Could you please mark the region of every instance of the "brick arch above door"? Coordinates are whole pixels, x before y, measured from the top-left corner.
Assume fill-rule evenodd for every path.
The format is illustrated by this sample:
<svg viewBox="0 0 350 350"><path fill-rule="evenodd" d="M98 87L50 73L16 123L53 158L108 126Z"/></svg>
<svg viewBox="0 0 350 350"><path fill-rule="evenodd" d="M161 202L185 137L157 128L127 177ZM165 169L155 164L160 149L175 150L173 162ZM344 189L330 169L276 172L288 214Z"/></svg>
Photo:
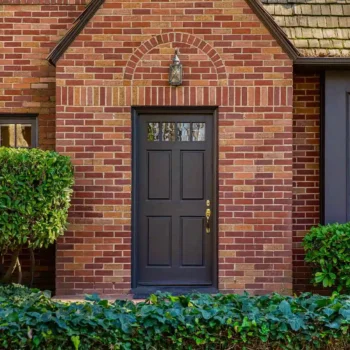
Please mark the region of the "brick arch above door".
<svg viewBox="0 0 350 350"><path fill-rule="evenodd" d="M220 85L227 85L227 75L224 63L219 53L208 43L200 38L190 34L175 32L171 32L155 36L144 42L136 49L127 62L124 73L124 80L133 80L134 74L137 67L142 58L153 49L158 46L167 43L175 42L189 45L197 48L206 54L216 69L217 79L223 81Z"/></svg>

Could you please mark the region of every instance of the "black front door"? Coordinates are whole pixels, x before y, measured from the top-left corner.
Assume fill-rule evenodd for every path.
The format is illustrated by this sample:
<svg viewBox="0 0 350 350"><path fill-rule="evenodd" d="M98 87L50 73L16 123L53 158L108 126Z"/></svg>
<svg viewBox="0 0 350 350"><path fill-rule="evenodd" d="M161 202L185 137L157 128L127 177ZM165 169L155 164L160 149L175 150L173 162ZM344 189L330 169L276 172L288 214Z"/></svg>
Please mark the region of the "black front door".
<svg viewBox="0 0 350 350"><path fill-rule="evenodd" d="M214 148L214 112L180 113L149 111L138 113L134 119L135 125L134 159L135 163L136 179L134 183L136 192L135 200L134 227L136 231L134 244L136 267L136 286L213 286L213 276L215 272L215 209Z"/></svg>

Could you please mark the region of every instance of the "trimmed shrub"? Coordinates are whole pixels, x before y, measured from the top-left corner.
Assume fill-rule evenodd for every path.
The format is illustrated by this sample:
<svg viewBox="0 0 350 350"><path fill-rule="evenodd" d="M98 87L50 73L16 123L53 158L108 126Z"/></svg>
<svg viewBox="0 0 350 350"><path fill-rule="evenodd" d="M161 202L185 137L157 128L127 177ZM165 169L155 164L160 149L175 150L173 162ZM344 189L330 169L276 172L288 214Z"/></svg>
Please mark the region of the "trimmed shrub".
<svg viewBox="0 0 350 350"><path fill-rule="evenodd" d="M12 253L12 263L4 279L8 280L16 265L19 266L18 254L23 246L32 249L46 247L55 242L58 236L63 234L66 224L73 182L73 168L69 158L52 151L45 151L38 149L19 149L0 147L0 254Z"/></svg>
<svg viewBox="0 0 350 350"><path fill-rule="evenodd" d="M184 296L173 296L169 294L155 294L145 301L137 304L130 301L117 300L113 304L94 296L87 297L90 302L82 303L65 303L51 300L47 294L37 291L13 286L0 289L0 349L80 350L129 349L256 349L294 349L331 349L344 350L350 347L349 333L350 319L350 296L334 294L331 298L307 293L295 298L276 294L263 296L235 295L213 295L195 294Z"/></svg>
<svg viewBox="0 0 350 350"><path fill-rule="evenodd" d="M305 237L303 243L306 254L305 261L312 264L314 271L313 282L316 284L321 284L325 287L334 287L343 292L350 292L350 223L344 224L331 224L323 226L313 227Z"/></svg>

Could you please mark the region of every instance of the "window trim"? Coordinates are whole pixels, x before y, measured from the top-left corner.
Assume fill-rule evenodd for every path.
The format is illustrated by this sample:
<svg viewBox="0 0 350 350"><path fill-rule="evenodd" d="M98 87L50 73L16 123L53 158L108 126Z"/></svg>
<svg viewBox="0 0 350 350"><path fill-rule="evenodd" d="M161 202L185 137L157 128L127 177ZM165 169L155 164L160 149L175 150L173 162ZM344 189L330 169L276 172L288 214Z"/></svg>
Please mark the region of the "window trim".
<svg viewBox="0 0 350 350"><path fill-rule="evenodd" d="M5 124L31 124L32 128L32 145L28 148L34 148L38 147L38 114L29 114L7 113L0 113L0 125Z"/></svg>

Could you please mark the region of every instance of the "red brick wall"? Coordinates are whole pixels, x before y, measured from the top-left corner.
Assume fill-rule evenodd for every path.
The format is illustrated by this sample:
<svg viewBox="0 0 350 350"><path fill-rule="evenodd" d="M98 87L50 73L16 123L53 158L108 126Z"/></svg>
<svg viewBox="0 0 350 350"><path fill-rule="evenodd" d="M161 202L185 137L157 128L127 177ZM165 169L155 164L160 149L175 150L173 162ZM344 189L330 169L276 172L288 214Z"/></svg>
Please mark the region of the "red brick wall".
<svg viewBox="0 0 350 350"><path fill-rule="evenodd" d="M219 135L219 288L223 291L240 291L244 289L255 292L291 290L292 266L292 94L292 63L243 0L205 1L176 0L169 2L142 1L136 2L110 0L105 3L57 65L57 151L73 156L76 174L76 185L69 230L58 243L57 270L57 290L59 294L76 294L94 291L105 293L129 292L131 283L131 105L163 106L210 105L218 106ZM180 47L180 57L184 67L184 85L177 88L168 87L167 72L175 47Z"/></svg>
<svg viewBox="0 0 350 350"><path fill-rule="evenodd" d="M80 5L84 5L89 2L91 1L89 0L0 0L0 5ZM28 6L24 9L28 10ZM54 17L56 17L56 14L54 14ZM67 10L67 7L66 9L63 10Z"/></svg>
<svg viewBox="0 0 350 350"><path fill-rule="evenodd" d="M58 40L67 30L72 22L83 11L85 0L0 0L0 113L34 113L39 115L39 147L46 149L55 149L55 68L49 65L45 58ZM37 253L37 261L36 286L53 289L55 272L54 257L54 246L48 250ZM27 281L29 263L27 254L24 254L22 262L24 266L25 281Z"/></svg>
<svg viewBox="0 0 350 350"><path fill-rule="evenodd" d="M47 62L45 58L58 40L67 30L72 22L84 9L83 5L73 5L74 1L62 0L35 0L19 1L0 0L0 113L32 113L39 114L39 146L46 149L55 149L55 69ZM13 3L21 3L22 5L10 5ZM65 5L51 5L56 3ZM81 0L75 2L79 4ZM23 5L28 3L32 5Z"/></svg>
<svg viewBox="0 0 350 350"><path fill-rule="evenodd" d="M319 188L319 155L320 119L320 75L306 75L298 74L294 76L294 99L293 122L293 287L295 291L312 291L314 288L310 283L311 276L310 269L304 261L304 251L301 245L302 240L306 232L312 227L320 223Z"/></svg>

